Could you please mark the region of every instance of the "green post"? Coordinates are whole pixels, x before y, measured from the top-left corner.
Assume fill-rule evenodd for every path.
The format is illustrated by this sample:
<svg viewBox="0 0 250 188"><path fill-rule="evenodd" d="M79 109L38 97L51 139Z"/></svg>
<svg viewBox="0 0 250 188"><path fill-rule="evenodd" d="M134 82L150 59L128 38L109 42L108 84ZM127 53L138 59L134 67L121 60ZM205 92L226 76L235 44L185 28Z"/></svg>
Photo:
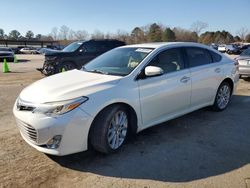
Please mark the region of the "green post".
<svg viewBox="0 0 250 188"><path fill-rule="evenodd" d="M18 63L16 55L14 55L14 63Z"/></svg>
<svg viewBox="0 0 250 188"><path fill-rule="evenodd" d="M3 71L2 69L3 73L7 73L10 72L9 69L6 59L4 59L3 67Z"/></svg>
<svg viewBox="0 0 250 188"><path fill-rule="evenodd" d="M61 72L65 72L65 68L62 68Z"/></svg>

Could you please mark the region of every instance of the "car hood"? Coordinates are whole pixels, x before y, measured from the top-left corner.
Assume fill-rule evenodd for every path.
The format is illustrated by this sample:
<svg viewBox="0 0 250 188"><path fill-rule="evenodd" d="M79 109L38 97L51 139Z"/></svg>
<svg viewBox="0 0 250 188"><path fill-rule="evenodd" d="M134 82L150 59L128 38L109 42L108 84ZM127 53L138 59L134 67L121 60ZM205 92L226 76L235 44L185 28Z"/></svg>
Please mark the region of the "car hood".
<svg viewBox="0 0 250 188"><path fill-rule="evenodd" d="M121 78L120 76L115 76L92 73L87 72L78 70L73 70L61 73L60 73L37 81L24 89L19 96L22 100L33 103L43 103L57 101L66 100L75 98L83 96L87 96L90 94L113 87L118 83Z"/></svg>
<svg viewBox="0 0 250 188"><path fill-rule="evenodd" d="M4 51L0 51L0 54L7 54L12 55L13 53L14 52Z"/></svg>
<svg viewBox="0 0 250 188"><path fill-rule="evenodd" d="M46 56L49 57L56 56L60 57L64 57L73 55L75 53L73 52L67 52L52 50L47 51L49 50L45 51L45 58Z"/></svg>

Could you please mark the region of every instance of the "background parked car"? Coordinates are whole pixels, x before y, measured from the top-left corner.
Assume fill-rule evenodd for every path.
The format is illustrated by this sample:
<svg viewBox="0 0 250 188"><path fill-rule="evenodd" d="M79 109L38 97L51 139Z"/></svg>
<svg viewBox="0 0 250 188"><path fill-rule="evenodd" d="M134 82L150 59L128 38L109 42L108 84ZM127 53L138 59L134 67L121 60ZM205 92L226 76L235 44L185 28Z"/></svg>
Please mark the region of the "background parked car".
<svg viewBox="0 0 250 188"><path fill-rule="evenodd" d="M238 54L236 55L240 54L240 50L239 47L233 44L229 44L231 45L226 45L226 53L231 54Z"/></svg>
<svg viewBox="0 0 250 188"><path fill-rule="evenodd" d="M212 48L216 50L218 50L218 45L213 43L209 46Z"/></svg>
<svg viewBox="0 0 250 188"><path fill-rule="evenodd" d="M125 45L125 43L121 41L115 40L106 39L104 40L98 40L80 41L74 42L67 46L61 51L49 51L49 53L45 53L45 61L43 67L44 68L36 69L39 71L43 74L48 76L62 71L62 70L81 69L82 66L91 60L105 52L117 47Z"/></svg>
<svg viewBox="0 0 250 188"><path fill-rule="evenodd" d="M29 47L24 47L26 48L22 48L20 51L20 53L25 54L38 54L39 53L35 48Z"/></svg>
<svg viewBox="0 0 250 188"><path fill-rule="evenodd" d="M250 44L246 44L248 45L242 45L240 48L240 53L242 53L242 52L250 47Z"/></svg>
<svg viewBox="0 0 250 188"><path fill-rule="evenodd" d="M218 51L222 52L223 53L227 52L226 51L226 45L224 44L218 46Z"/></svg>
<svg viewBox="0 0 250 188"><path fill-rule="evenodd" d="M239 66L239 71L240 77L243 76L248 76L249 78L250 74L250 47L248 48L241 53L240 56L239 56L236 58L234 59L238 62Z"/></svg>
<svg viewBox="0 0 250 188"><path fill-rule="evenodd" d="M13 62L14 60L14 53L11 48L4 47L0 47L0 62L3 62L5 58L8 62Z"/></svg>

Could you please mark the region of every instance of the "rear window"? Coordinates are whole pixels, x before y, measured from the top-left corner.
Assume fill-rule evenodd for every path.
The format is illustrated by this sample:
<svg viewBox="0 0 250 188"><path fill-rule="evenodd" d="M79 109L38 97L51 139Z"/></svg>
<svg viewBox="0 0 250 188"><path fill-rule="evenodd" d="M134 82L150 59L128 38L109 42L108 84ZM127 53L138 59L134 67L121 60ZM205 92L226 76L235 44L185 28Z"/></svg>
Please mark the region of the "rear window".
<svg viewBox="0 0 250 188"><path fill-rule="evenodd" d="M211 55L209 54L207 50L202 48L196 47L189 47L187 48L186 49L187 56L188 58L189 66L190 68L204 65L209 64L213 62L212 59Z"/></svg>
<svg viewBox="0 0 250 188"><path fill-rule="evenodd" d="M221 55L220 55L215 52L209 50L210 55L211 54L213 62L220 62L222 58Z"/></svg>

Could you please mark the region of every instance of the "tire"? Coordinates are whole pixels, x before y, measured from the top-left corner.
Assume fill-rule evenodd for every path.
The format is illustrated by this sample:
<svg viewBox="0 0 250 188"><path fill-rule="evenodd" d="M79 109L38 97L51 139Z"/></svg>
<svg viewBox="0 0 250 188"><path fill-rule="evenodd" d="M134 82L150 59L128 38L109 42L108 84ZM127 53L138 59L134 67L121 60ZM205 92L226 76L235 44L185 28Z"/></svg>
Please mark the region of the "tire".
<svg viewBox="0 0 250 188"><path fill-rule="evenodd" d="M232 88L230 84L227 82L222 82L217 91L217 92L214 103L212 107L214 111L222 111L226 109L230 101L232 92Z"/></svg>
<svg viewBox="0 0 250 188"><path fill-rule="evenodd" d="M119 105L114 105L116 106L112 106L108 107L98 114L93 123L91 127L90 134L90 143L93 148L97 151L108 154L108 153L112 153L118 151L126 141L127 137L128 137L129 125L129 116L127 111L123 106ZM120 122L122 123L117 123Z"/></svg>
<svg viewBox="0 0 250 188"><path fill-rule="evenodd" d="M62 62L64 63L60 63L58 66L58 72L60 72L72 70L76 68L75 64L71 62Z"/></svg>

